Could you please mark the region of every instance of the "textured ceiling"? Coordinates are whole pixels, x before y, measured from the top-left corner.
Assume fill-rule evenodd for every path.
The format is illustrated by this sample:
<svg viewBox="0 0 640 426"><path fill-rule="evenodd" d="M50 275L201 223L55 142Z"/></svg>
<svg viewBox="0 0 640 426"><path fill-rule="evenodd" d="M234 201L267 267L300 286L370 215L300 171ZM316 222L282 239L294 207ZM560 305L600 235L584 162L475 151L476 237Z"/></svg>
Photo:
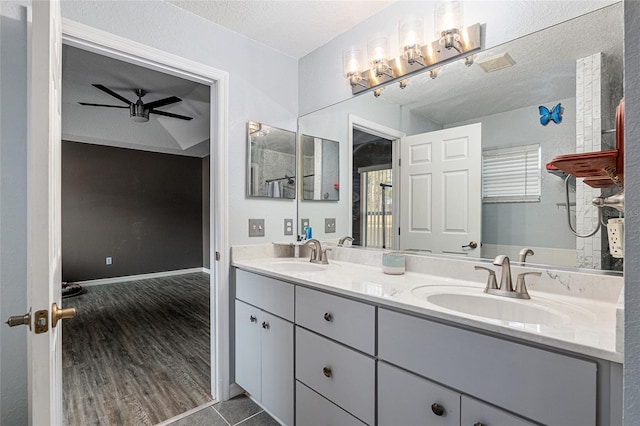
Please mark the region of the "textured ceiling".
<svg viewBox="0 0 640 426"><path fill-rule="evenodd" d="M175 154L203 157L209 154L210 106L210 90L207 86L80 49L63 45L62 137L66 140ZM82 102L115 105L126 105L117 99L95 88L91 84L101 84L133 102L137 100L134 89L144 89L148 93L142 98L145 103L171 96L182 98L181 102L157 108L162 111L194 117L188 121L151 114L148 123L137 123L130 120L128 109L120 109L78 105Z"/></svg>
<svg viewBox="0 0 640 426"><path fill-rule="evenodd" d="M252 1L168 0L173 4L295 58L300 58L383 9L397 0L357 1L312 1L308 0L288 1L266 0Z"/></svg>

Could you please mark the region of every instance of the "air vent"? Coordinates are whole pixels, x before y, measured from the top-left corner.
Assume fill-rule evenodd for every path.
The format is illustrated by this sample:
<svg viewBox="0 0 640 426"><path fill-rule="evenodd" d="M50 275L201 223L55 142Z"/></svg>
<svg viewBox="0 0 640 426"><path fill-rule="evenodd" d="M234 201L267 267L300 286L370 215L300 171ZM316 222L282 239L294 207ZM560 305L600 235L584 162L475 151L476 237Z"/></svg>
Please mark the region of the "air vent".
<svg viewBox="0 0 640 426"><path fill-rule="evenodd" d="M491 72L506 68L513 66L515 62L508 53L506 52L483 59L475 61L486 73Z"/></svg>

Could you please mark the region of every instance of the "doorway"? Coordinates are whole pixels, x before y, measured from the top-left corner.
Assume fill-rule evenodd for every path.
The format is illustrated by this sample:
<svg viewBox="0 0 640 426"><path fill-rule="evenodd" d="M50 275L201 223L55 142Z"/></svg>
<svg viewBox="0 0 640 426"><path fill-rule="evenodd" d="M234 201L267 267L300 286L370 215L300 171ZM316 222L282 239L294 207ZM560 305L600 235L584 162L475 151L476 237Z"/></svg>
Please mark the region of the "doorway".
<svg viewBox="0 0 640 426"><path fill-rule="evenodd" d="M210 101L211 171L209 180L210 210L207 214L210 220L209 238L210 254L209 258L211 275L209 298L211 307L209 314L211 327L210 340L210 374L209 394L212 398L224 400L229 398L229 361L227 351L229 338L228 327L228 270L229 260L226 255L220 256L215 253L228 253L228 236L225 230L228 216L227 205L220 200L225 200L227 191L226 184L227 139L228 129L228 73L190 61L138 43L70 21L65 21L63 25L63 40L66 45L77 47L106 56L111 57L184 78L209 86L208 97ZM52 380L60 380L60 375L56 376Z"/></svg>

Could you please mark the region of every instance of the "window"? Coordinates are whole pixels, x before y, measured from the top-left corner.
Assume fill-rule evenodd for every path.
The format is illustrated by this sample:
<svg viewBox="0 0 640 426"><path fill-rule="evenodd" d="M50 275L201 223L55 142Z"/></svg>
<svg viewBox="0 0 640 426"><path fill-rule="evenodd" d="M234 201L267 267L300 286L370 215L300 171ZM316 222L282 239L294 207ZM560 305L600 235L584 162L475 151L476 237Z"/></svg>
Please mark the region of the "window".
<svg viewBox="0 0 640 426"><path fill-rule="evenodd" d="M539 202L541 193L541 148L539 144L483 151L482 158L482 186L483 202L488 203L511 202Z"/></svg>

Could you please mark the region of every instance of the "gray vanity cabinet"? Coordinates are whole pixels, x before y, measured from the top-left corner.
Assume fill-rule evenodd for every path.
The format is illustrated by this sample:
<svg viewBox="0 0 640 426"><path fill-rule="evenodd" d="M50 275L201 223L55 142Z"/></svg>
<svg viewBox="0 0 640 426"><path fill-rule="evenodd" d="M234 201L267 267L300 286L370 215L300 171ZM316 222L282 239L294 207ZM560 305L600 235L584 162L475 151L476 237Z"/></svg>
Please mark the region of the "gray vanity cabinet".
<svg viewBox="0 0 640 426"><path fill-rule="evenodd" d="M235 359L236 383L242 387L271 414L287 425L294 425L294 343L293 308L294 286L274 279L238 270L236 275L235 328Z"/></svg>
<svg viewBox="0 0 640 426"><path fill-rule="evenodd" d="M376 308L371 305L313 290L300 286L296 286L296 395L304 397L296 402L296 414L297 424L303 426L316 425L375 424L375 316ZM320 411L315 404L319 404L326 408Z"/></svg>
<svg viewBox="0 0 640 426"><path fill-rule="evenodd" d="M509 341L420 318L380 308L378 312L378 359L389 363L456 390L462 395L470 395L497 407L502 407L536 422L552 425L596 425L597 363ZM464 397L461 404L462 424L466 425L465 418L473 417L474 411L467 413ZM478 415L488 412L489 405L485 405L485 411L478 411ZM471 424L484 423L475 419ZM470 411L473 407L473 402L468 402ZM379 413L381 419L385 413Z"/></svg>

